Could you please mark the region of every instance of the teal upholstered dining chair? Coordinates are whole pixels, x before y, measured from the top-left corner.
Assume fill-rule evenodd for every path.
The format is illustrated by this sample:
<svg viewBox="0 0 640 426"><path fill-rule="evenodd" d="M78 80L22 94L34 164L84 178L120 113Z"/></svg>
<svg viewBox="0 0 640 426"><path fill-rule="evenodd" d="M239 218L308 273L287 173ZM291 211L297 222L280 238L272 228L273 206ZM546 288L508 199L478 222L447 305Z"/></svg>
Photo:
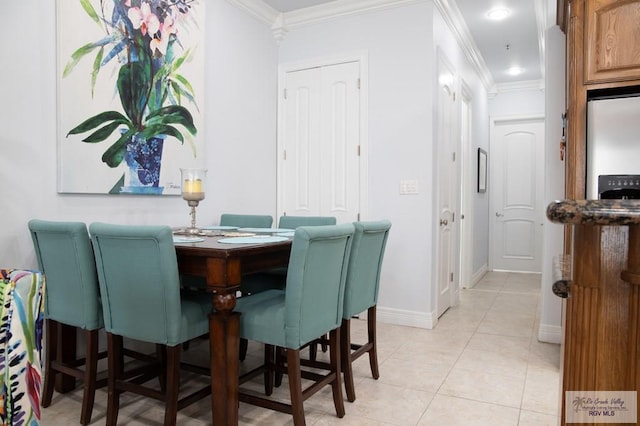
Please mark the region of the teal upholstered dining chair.
<svg viewBox="0 0 640 426"><path fill-rule="evenodd" d="M285 285L287 268L281 267L245 276L242 281L240 289L242 295L248 295L271 289L283 289ZM284 215L279 218L279 228L286 229L295 229L301 226L311 226L336 225L336 218L331 216L288 216ZM241 340L240 351L240 359L245 360L247 349L247 344L246 340Z"/></svg>
<svg viewBox="0 0 640 426"><path fill-rule="evenodd" d="M349 261L345 291L343 317L341 328L341 360L347 397L350 402L356 401L352 367L352 362L364 354L368 353L372 377L378 380L379 374L377 355L376 328L376 310L379 288L381 268L391 224L387 219L378 221L354 222L355 230ZM352 343L350 335L350 318L366 310L367 312L368 341L364 344Z"/></svg>
<svg viewBox="0 0 640 426"><path fill-rule="evenodd" d="M179 400L180 370L180 352L182 343L208 333L211 298L208 294L180 290L177 262L171 229L166 226L135 226L94 223L89 227L94 249L101 293L105 328L107 333L109 374L108 389L107 425L117 425L120 393L128 391L165 401L164 425L176 425L177 410L210 394L210 385ZM154 371L155 375L148 375L142 379L123 374L122 337L162 345L160 365ZM140 385L156 376L160 379L161 391Z"/></svg>
<svg viewBox="0 0 640 426"><path fill-rule="evenodd" d="M242 228L244 227L261 228L270 228L273 223L273 216L267 215L235 214L223 213L220 218L220 225L225 226L234 226Z"/></svg>
<svg viewBox="0 0 640 426"><path fill-rule="evenodd" d="M46 279L45 320L47 330L45 345L45 374L42 395L42 407L48 407L51 402L57 375L70 376L81 381L84 386L80 419L80 423L84 425L90 423L94 402L96 388L106 385L106 380L96 381L98 359L107 355L98 351L98 332L104 326L94 256L88 232L85 224L81 222L57 222L34 219L28 222L39 267ZM61 337L63 324L83 331L85 335L85 357L66 361L61 358L63 351Z"/></svg>
<svg viewBox="0 0 640 426"><path fill-rule="evenodd" d="M337 223L336 217L330 216L290 216L284 215L279 218L279 228L288 229L295 229L301 226L310 226L333 225Z"/></svg>
<svg viewBox="0 0 640 426"><path fill-rule="evenodd" d="M254 274L248 276L243 279L240 289L243 295L251 294L270 289L284 288L286 277L287 267L274 268L267 271ZM279 220L279 228L286 229L295 229L301 226L311 226L336 225L336 218L329 216L281 216Z"/></svg>
<svg viewBox="0 0 640 426"><path fill-rule="evenodd" d="M296 230L292 245L285 290L269 290L238 299L236 310L240 312L240 333L241 337L265 344L265 368L270 369L278 367L273 363L275 347L286 349L287 370L291 399L290 404L276 402L259 394L241 389L239 397L241 401L292 414L295 425L305 424L303 401L325 385L331 384L335 409L338 417L344 417L344 406L342 398L339 347L339 333L344 303L344 287L352 237L354 228L352 224L300 227ZM300 349L309 342L329 332L331 344L330 361L331 369L326 375L312 374L301 370ZM306 390L302 390L301 377L315 380ZM265 384L267 396L272 392L272 384ZM247 374L254 377L255 371ZM265 378L272 376L265 373Z"/></svg>

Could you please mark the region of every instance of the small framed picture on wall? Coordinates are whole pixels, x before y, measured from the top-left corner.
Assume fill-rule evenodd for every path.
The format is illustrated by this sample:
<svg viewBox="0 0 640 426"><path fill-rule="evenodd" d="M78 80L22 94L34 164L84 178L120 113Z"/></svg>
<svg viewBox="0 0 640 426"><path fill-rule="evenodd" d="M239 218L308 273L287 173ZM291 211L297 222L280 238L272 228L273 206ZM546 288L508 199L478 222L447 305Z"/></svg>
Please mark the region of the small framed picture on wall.
<svg viewBox="0 0 640 426"><path fill-rule="evenodd" d="M478 178L477 193L485 193L487 189L487 152L481 148L478 148Z"/></svg>

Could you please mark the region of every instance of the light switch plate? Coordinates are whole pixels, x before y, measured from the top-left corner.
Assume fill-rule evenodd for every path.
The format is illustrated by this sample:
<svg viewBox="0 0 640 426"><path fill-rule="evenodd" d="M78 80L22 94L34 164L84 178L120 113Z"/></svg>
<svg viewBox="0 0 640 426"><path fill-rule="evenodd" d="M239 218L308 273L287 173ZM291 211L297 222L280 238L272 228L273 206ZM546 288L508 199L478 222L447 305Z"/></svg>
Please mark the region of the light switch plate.
<svg viewBox="0 0 640 426"><path fill-rule="evenodd" d="M402 195L417 194L419 193L418 186L418 181L416 180L402 180L400 183L400 194Z"/></svg>

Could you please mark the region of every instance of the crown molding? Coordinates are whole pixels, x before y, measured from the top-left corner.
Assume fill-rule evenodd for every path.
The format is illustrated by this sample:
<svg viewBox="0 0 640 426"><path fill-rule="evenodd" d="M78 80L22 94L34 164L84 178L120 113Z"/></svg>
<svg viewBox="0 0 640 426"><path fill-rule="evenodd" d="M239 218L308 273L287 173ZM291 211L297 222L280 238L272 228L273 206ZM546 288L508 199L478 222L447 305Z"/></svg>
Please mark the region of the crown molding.
<svg viewBox="0 0 640 426"><path fill-rule="evenodd" d="M336 0L331 2L296 10L290 12L284 13L284 20L287 26L291 28L328 20L342 16L365 13L372 11L377 11L413 3L422 2L426 0Z"/></svg>
<svg viewBox="0 0 640 426"><path fill-rule="evenodd" d="M288 29L328 20L338 17L377 11L414 3L424 2L429 0L337 0L323 4L283 13L279 12L261 0L226 0L271 26L275 39L281 41L286 35ZM454 0L431 0L439 10L447 24L453 33L467 58L477 73L484 86L489 93L495 91L495 83L477 46Z"/></svg>
<svg viewBox="0 0 640 426"><path fill-rule="evenodd" d="M433 0L433 2L443 16L443 18L453 33L464 53L478 75L488 93L495 90L495 82L470 32L454 0Z"/></svg>
<svg viewBox="0 0 640 426"><path fill-rule="evenodd" d="M243 10L263 22L271 26L281 17L282 13L273 8L261 0L227 0L227 2Z"/></svg>
<svg viewBox="0 0 640 426"><path fill-rule="evenodd" d="M546 30L548 27L548 13L547 0L535 0L534 6L536 17L536 22L537 26L539 55L542 80L545 76L545 44Z"/></svg>
<svg viewBox="0 0 640 426"><path fill-rule="evenodd" d="M519 81L506 83L502 83L496 84L496 88L495 93L503 93L523 91L541 91L545 89L544 79L539 80L535 80Z"/></svg>

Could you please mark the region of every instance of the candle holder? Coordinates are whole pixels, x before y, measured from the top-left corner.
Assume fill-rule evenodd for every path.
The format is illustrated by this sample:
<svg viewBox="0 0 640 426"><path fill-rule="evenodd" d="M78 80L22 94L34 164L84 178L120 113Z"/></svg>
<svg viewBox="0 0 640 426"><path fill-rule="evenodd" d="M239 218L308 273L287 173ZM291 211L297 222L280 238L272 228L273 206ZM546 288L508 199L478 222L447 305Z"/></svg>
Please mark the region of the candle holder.
<svg viewBox="0 0 640 426"><path fill-rule="evenodd" d="M182 197L191 209L190 213L191 217L191 227L186 229L186 233L196 235L202 232L196 225L196 208L205 197L205 190L204 186L206 171L205 169L192 169L181 169Z"/></svg>

